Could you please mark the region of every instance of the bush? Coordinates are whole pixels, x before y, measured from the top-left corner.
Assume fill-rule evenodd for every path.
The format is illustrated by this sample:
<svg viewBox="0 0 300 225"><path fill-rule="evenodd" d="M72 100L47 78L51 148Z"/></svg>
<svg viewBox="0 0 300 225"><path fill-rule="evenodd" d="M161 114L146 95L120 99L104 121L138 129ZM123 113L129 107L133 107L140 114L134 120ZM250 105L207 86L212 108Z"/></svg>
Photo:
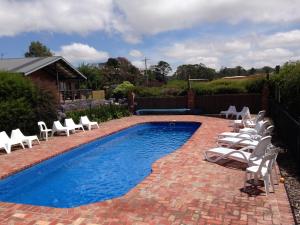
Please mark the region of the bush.
<svg viewBox="0 0 300 225"><path fill-rule="evenodd" d="M300 61L296 61L298 62L290 62L285 64L280 70L279 74L272 77L271 80L271 85L274 91L275 88L279 90L276 97L279 98L279 94L280 96L280 102L285 106L288 111L296 117L300 117Z"/></svg>
<svg viewBox="0 0 300 225"><path fill-rule="evenodd" d="M134 87L135 86L128 81L124 81L124 82L120 84L113 90L113 94L115 98L119 99L120 98L125 98L127 97L129 92L132 91L133 91Z"/></svg>
<svg viewBox="0 0 300 225"><path fill-rule="evenodd" d="M69 112L66 113L67 118L71 118L76 122L78 123L80 121L80 117L86 115L92 120L99 122L102 122L123 117L129 116L131 114L130 113L126 107L117 105L104 105L94 108L77 111L73 111Z"/></svg>
<svg viewBox="0 0 300 225"><path fill-rule="evenodd" d="M0 127L0 131L6 131L9 135L12 129L20 128L25 134L29 134L36 133L38 129L37 123L40 119L46 122L53 121L56 117L55 109L56 107L55 102L53 96L49 93L46 92L39 89L29 80L25 78L19 74L10 73L6 72L0 72L0 116L1 120Z"/></svg>

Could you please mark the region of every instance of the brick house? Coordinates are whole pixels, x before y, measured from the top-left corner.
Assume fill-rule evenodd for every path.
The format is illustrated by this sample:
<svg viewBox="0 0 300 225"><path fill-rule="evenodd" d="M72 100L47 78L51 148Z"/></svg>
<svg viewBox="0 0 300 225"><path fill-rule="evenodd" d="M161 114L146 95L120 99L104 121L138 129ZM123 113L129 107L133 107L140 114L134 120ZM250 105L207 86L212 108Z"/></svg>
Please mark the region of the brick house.
<svg viewBox="0 0 300 225"><path fill-rule="evenodd" d="M27 77L31 80L37 85L41 88L51 91L56 98L59 103L63 103L67 101L74 101L80 99L85 99L91 94L91 90L85 89L80 89L80 83L88 79L73 66L61 56L53 56L51 57L36 57L22 58L0 59L0 70L12 72L19 73Z"/></svg>

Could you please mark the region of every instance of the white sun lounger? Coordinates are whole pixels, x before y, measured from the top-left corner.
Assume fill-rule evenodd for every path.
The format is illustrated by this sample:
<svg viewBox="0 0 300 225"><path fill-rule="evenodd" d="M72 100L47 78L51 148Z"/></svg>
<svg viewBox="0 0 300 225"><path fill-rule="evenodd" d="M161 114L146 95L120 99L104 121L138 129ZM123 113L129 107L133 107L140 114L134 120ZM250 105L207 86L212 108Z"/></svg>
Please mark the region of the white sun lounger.
<svg viewBox="0 0 300 225"><path fill-rule="evenodd" d="M32 143L33 141L37 141L40 144L38 137L36 135L30 136L26 136L22 133L20 129L14 129L16 130L12 130L11 135L11 139L14 140L20 140L24 143L30 148L32 148Z"/></svg>
<svg viewBox="0 0 300 225"><path fill-rule="evenodd" d="M61 125L60 121L54 121L52 129L52 137L54 133L66 133L68 137L70 135L70 131L73 132L75 132L74 128L71 128L62 126L62 123Z"/></svg>
<svg viewBox="0 0 300 225"><path fill-rule="evenodd" d="M0 132L0 142L1 142L0 146L4 146L2 147L6 150L7 154L11 153L11 147L15 145L21 145L21 146L24 150L24 146L21 140L14 140L10 139L6 132L5 131L1 131L3 132Z"/></svg>
<svg viewBox="0 0 300 225"><path fill-rule="evenodd" d="M229 137L244 138L248 138L257 139L257 135L259 137L271 135L274 129L274 126L272 125L270 126L268 126L263 132L262 130L262 135L254 134L243 133L235 132L224 132L218 135L218 139L224 138L225 137Z"/></svg>
<svg viewBox="0 0 300 225"><path fill-rule="evenodd" d="M262 134L269 124L270 124L269 121L259 121L255 127L256 128L243 128L239 130L239 133L245 133L254 135L259 134L257 135L262 135Z"/></svg>
<svg viewBox="0 0 300 225"><path fill-rule="evenodd" d="M229 117L227 116L234 115L237 113L236 108L235 106L231 105L227 110L223 111L220 112L220 115L225 115L227 119Z"/></svg>
<svg viewBox="0 0 300 225"><path fill-rule="evenodd" d="M265 110L261 110L263 111L260 111L254 119L248 118L249 117L246 113L244 116L241 120L234 120L233 125L235 127L247 127L254 128L259 121L263 120L265 114Z"/></svg>
<svg viewBox="0 0 300 225"><path fill-rule="evenodd" d="M72 118L66 118L64 123L65 125L65 127L67 127L71 129L75 129L73 130L79 129L80 131L80 129L84 131L84 129L82 125L80 124L75 124L75 123Z"/></svg>
<svg viewBox="0 0 300 225"><path fill-rule="evenodd" d="M238 136L233 137L231 136L224 137L220 137L217 142L221 146L238 147L242 147L250 145L251 146L256 146L261 138L266 136L270 136L274 128L274 126L270 126L264 130L261 135L257 135L245 134L242 133Z"/></svg>
<svg viewBox="0 0 300 225"><path fill-rule="evenodd" d="M262 158L265 154L268 146L271 142L271 136L267 136L262 138L256 146L257 147L251 146L247 146L238 150L230 148L223 147L219 147L213 148L209 150L204 153L204 156L206 160L212 162L216 162L222 159L224 159L228 158L247 163L252 165L253 163L262 159Z"/></svg>
<svg viewBox="0 0 300 225"><path fill-rule="evenodd" d="M92 126L99 128L99 126L97 122L92 121L91 122L87 116L81 116L80 120L80 124L83 126L88 128L88 130L91 130Z"/></svg>

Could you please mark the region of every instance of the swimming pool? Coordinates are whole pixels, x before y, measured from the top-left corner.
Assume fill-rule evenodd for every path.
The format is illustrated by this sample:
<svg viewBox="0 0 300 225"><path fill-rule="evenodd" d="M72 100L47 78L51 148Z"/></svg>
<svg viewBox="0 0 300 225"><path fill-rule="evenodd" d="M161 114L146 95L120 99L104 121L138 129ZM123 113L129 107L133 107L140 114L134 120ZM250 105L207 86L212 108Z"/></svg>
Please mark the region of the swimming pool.
<svg viewBox="0 0 300 225"><path fill-rule="evenodd" d="M147 176L151 173L151 166L153 162L177 149L185 143L201 124L191 122L187 123L183 122L170 123L164 122L162 123L147 123L136 125L108 136L86 144L34 166L0 181L0 201L64 208L68 208L101 201L121 196L125 194L143 180Z"/></svg>

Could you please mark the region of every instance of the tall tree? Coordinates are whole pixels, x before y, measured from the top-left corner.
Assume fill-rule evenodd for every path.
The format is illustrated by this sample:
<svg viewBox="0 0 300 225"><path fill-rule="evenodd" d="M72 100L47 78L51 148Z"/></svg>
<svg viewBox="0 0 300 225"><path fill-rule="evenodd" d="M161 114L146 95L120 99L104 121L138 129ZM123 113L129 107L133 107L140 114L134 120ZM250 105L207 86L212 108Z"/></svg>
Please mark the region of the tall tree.
<svg viewBox="0 0 300 225"><path fill-rule="evenodd" d="M177 79L185 80L189 79L187 78L189 77L193 79L206 79L211 80L215 78L216 74L216 73L215 69L207 67L203 64L199 63L201 64L194 64L182 65L178 67L176 73Z"/></svg>
<svg viewBox="0 0 300 225"><path fill-rule="evenodd" d="M48 47L47 47L40 42L38 41L32 41L28 49L28 52L24 53L25 57L42 57L53 56L53 54Z"/></svg>
<svg viewBox="0 0 300 225"><path fill-rule="evenodd" d="M160 82L166 82L167 78L166 80L167 75L172 71L172 69L168 62L163 61L159 61L158 64L152 67L152 71L154 74L156 80Z"/></svg>
<svg viewBox="0 0 300 225"><path fill-rule="evenodd" d="M85 87L90 89L97 90L102 89L104 86L104 77L102 72L97 66L89 64L84 64L83 62L78 68L79 71L87 77L87 81Z"/></svg>

